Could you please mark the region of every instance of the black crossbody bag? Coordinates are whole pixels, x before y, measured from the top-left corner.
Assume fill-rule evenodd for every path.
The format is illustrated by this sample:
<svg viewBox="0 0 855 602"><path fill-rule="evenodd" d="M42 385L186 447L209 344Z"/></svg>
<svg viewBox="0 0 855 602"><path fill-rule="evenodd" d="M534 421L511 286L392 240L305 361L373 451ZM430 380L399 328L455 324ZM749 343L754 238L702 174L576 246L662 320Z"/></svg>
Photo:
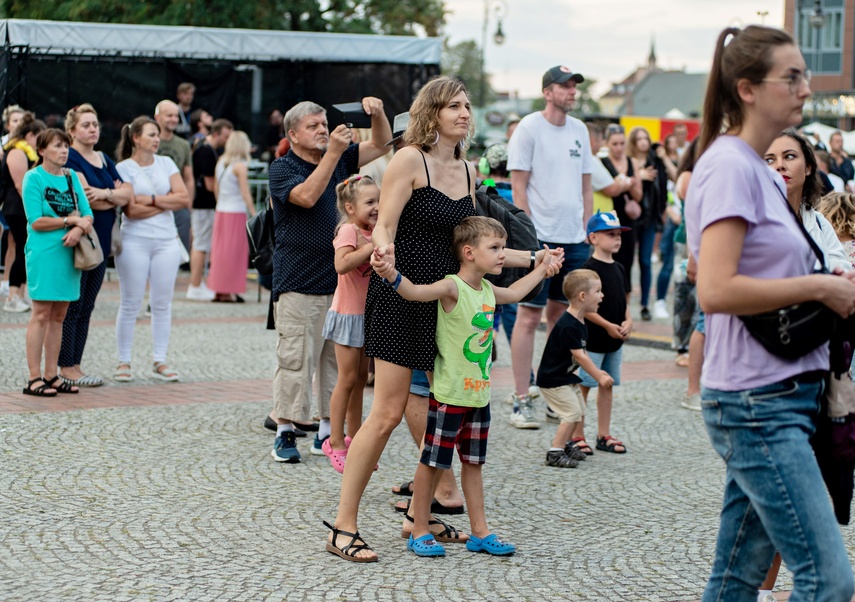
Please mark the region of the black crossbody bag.
<svg viewBox="0 0 855 602"><path fill-rule="evenodd" d="M837 314L819 301L810 301L754 315L738 316L749 332L768 351L774 355L787 359L796 359L805 355L829 341L839 321ZM811 247L822 267L813 273L830 273L825 264L823 253L805 228L801 219L792 208L784 195L776 184L776 188L784 197L784 201L789 211L794 217L800 230Z"/></svg>

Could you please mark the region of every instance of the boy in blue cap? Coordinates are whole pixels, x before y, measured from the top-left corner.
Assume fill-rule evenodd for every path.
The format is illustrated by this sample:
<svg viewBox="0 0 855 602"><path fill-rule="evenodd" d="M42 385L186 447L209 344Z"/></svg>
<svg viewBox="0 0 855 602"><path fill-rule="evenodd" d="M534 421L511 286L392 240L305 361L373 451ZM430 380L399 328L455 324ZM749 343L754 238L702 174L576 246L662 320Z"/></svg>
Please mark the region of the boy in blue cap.
<svg viewBox="0 0 855 602"><path fill-rule="evenodd" d="M589 241L593 248L593 254L581 268L593 270L600 278L602 284L603 300L597 311L584 315L587 331L587 353L597 369L607 372L613 379L613 386L598 388L597 395L598 424L596 446L599 451L622 454L627 451L622 442L611 436L610 429L614 387L620 384L622 344L628 339L632 328L632 321L629 309L629 296L631 288L626 280L623 266L612 257L621 248L621 232L631 229L621 225L619 219L612 213L597 213L589 219L586 229ZM589 455L594 453L584 439L583 422L574 431L571 442L582 451ZM590 389L598 387L598 381L583 368L578 372L582 380L580 387L585 400Z"/></svg>

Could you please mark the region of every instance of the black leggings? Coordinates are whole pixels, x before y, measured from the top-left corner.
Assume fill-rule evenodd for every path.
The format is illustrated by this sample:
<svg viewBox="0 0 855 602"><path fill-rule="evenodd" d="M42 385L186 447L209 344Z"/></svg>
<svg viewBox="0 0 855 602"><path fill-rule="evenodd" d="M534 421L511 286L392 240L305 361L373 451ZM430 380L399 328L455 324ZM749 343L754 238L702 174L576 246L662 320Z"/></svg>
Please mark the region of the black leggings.
<svg viewBox="0 0 855 602"><path fill-rule="evenodd" d="M25 216L21 215L7 215L5 218L15 243L15 259L11 266L9 277L9 285L12 287L19 287L26 283L25 246L27 239L27 220Z"/></svg>

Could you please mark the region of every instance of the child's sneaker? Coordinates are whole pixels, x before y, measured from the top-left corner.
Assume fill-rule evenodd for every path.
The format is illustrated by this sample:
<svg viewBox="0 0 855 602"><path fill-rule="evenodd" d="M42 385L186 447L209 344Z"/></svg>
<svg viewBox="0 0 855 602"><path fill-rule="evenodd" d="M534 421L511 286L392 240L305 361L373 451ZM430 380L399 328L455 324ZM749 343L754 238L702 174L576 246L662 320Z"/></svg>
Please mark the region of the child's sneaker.
<svg viewBox="0 0 855 602"><path fill-rule="evenodd" d="M534 411L533 402L530 396L526 395L519 397L514 394L514 408L509 418L510 424L516 428L521 429L539 429L540 425L534 416Z"/></svg>
<svg viewBox="0 0 855 602"><path fill-rule="evenodd" d="M571 458L579 461L583 461L587 459L587 454L579 449L577 445L571 441L568 441L565 445L564 449L564 453Z"/></svg>
<svg viewBox="0 0 855 602"><path fill-rule="evenodd" d="M547 422L559 422L560 418L558 414L548 405L546 407L546 418Z"/></svg>
<svg viewBox="0 0 855 602"><path fill-rule="evenodd" d="M565 468L575 468L579 465L579 461L566 454L565 450L548 450L546 457L546 466Z"/></svg>

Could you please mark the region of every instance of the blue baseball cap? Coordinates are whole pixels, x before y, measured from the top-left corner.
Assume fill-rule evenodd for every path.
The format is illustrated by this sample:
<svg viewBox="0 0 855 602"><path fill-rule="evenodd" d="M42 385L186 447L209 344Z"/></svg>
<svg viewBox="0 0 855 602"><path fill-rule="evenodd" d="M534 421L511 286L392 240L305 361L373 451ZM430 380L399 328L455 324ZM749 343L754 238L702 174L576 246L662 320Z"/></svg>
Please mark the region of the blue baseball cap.
<svg viewBox="0 0 855 602"><path fill-rule="evenodd" d="M588 235L595 232L611 230L629 231L631 228L623 226L622 227L617 216L609 212L598 212L591 217L588 221L586 229Z"/></svg>

